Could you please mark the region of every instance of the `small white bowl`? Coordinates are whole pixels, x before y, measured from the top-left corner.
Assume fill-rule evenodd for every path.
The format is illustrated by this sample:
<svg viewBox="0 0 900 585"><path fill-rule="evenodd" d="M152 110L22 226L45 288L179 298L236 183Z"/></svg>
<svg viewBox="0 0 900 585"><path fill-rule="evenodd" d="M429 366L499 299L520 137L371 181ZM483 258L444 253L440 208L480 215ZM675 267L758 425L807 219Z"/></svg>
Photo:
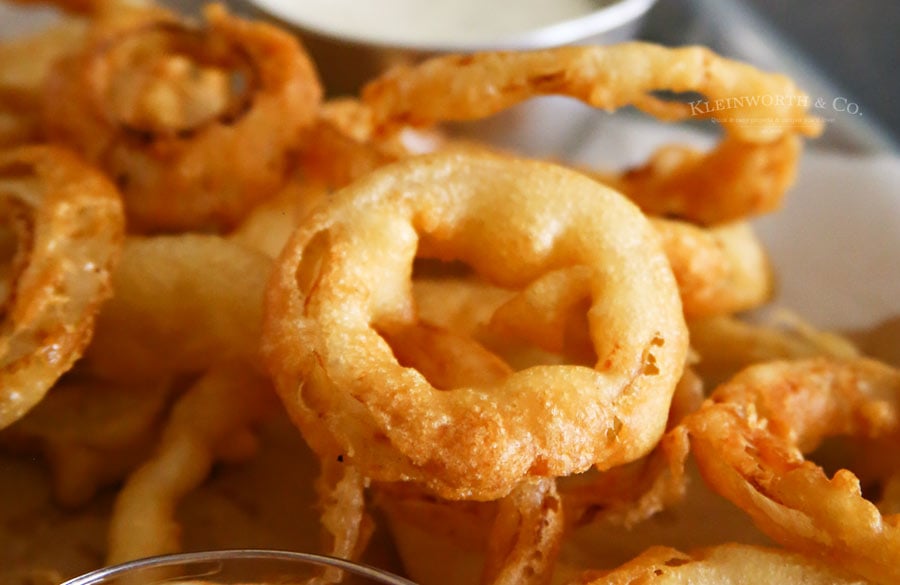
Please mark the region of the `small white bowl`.
<svg viewBox="0 0 900 585"><path fill-rule="evenodd" d="M609 44L632 39L642 18L656 0L591 0L597 6L578 16L569 15L562 20L500 31L495 33L472 31L454 33L452 29L443 30L440 23L421 20L427 26L396 27L385 33L378 23L395 18L385 10L383 14L373 13L371 26L364 22L363 26L346 24L355 14L336 20L324 18L321 13L309 12L315 3L302 0L245 0L255 8L256 16L269 18L299 34L318 66L323 83L329 95L355 95L363 84L394 64L413 63L434 55L449 53L465 53L484 50L516 50L535 49L572 44ZM504 19L504 13L492 5L492 0L482 0L483 20ZM454 7L454 0L420 0L412 6L427 6L432 3ZM357 7L377 7L380 0L348 0L348 5L355 3ZM520 0L515 4L525 7L528 3ZM551 5L558 0L542 0ZM443 18L439 11L433 13Z"/></svg>

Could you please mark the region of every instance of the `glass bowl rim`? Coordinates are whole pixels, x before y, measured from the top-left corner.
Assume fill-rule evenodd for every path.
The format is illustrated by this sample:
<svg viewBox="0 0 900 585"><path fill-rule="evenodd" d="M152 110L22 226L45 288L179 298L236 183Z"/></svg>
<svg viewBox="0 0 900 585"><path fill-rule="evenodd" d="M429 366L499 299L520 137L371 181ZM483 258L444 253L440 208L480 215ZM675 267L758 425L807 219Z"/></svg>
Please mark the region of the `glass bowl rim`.
<svg viewBox="0 0 900 585"><path fill-rule="evenodd" d="M132 571L146 568L163 567L193 562L237 560L241 559L280 560L313 563L342 569L353 575L381 580L396 585L417 585L410 580L377 568L335 557L320 554L268 549L223 549L207 551L169 554L143 558L101 568L81 575L63 582L61 585L93 585L102 584L104 580L122 575Z"/></svg>

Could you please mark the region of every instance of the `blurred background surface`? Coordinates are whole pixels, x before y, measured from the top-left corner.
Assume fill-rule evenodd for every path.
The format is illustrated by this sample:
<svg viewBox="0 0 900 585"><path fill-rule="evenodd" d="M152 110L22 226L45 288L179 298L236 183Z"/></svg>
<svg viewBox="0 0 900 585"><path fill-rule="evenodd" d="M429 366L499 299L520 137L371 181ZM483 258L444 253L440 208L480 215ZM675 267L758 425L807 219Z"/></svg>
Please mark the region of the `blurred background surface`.
<svg viewBox="0 0 900 585"><path fill-rule="evenodd" d="M896 150L900 139L900 14L900 2L889 0L659 0L647 16L641 34L643 38L669 44L699 43L707 45L726 55L746 60L764 68L782 71L793 77L813 98L822 98L824 107L817 113L830 121L826 138L828 143L851 150Z"/></svg>

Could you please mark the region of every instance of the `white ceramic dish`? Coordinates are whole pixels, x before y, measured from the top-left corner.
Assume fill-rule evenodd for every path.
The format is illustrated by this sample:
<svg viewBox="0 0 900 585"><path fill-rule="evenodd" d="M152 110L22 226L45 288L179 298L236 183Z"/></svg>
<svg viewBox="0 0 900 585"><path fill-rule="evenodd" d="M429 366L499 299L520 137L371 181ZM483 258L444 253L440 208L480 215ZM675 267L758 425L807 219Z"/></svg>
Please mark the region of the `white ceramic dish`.
<svg viewBox="0 0 900 585"><path fill-rule="evenodd" d="M377 26L373 25L371 34L348 32L291 8L295 0L244 0L255 9L255 15L273 20L298 32L319 67L323 82L329 94L354 94L367 81L393 64L414 62L440 53L503 49L534 49L571 44L608 44L633 38L643 17L656 0L605 0L597 2L598 8L580 17L535 27L512 34L456 41L449 37L426 41L413 37L388 39L377 33ZM494 13L489 0L484 5L484 18L502 18L502 14Z"/></svg>

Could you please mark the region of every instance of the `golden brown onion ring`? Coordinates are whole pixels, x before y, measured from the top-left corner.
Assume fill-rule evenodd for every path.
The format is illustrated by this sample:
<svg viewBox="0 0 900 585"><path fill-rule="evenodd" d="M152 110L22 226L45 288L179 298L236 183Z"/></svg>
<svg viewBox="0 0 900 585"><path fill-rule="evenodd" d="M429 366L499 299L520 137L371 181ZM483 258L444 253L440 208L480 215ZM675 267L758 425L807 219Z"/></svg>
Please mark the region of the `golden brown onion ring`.
<svg viewBox="0 0 900 585"><path fill-rule="evenodd" d="M510 494L494 502L484 502L483 506L496 505L496 511L487 541L485 562L482 569L481 582L496 585L509 584L522 585L546 583L553 570L564 531L563 509L554 478L543 478L536 481L523 481ZM439 327L420 323L383 333L401 364L415 368L436 388L448 390L466 385L497 383L512 372L509 366L473 339ZM421 498L433 502L433 506L442 505L438 499L421 492ZM444 500L442 504L452 509L454 503ZM385 497L389 497L391 486L385 489ZM416 491L406 488L405 495Z"/></svg>
<svg viewBox="0 0 900 585"><path fill-rule="evenodd" d="M750 584L809 585L865 585L858 577L846 573L837 561L822 561L787 551L744 544L725 544L691 552L686 554L672 548L657 546L651 548L633 560L611 571L585 573L566 585L620 585L664 583L668 585L729 585Z"/></svg>
<svg viewBox="0 0 900 585"><path fill-rule="evenodd" d="M507 496L498 502L497 511L488 540L487 558L482 573L482 582L494 585L538 585L547 583L553 571L564 532L563 509L554 479L546 478L533 482L523 482Z"/></svg>
<svg viewBox="0 0 900 585"><path fill-rule="evenodd" d="M78 49L83 41L87 26L81 19L67 19L61 23L29 36L0 42L0 148L40 142L43 135L41 98L46 78L54 63L61 57Z"/></svg>
<svg viewBox="0 0 900 585"><path fill-rule="evenodd" d="M692 148L678 145L665 146L653 154L647 163L619 174L598 176L603 182L626 194L648 213L684 218L702 224L714 224L728 222L777 209L783 194L791 187L796 177L796 170L802 151L802 143L797 135L787 134L769 142L756 144L729 135L715 149L705 154Z"/></svg>
<svg viewBox="0 0 900 585"><path fill-rule="evenodd" d="M566 475L597 465L605 469L641 457L651 449L663 432L669 402L684 365L687 341L674 277L650 224L630 202L589 178L556 165L485 154L446 153L408 159L372 173L336 195L331 205L319 209L299 227L279 260L267 291L263 353L283 400L313 448L325 456L345 456L367 476L383 481L418 480L448 498L492 499L507 494L524 478ZM416 371L402 366L375 327L415 322L409 279L414 256L464 260L487 280L503 286L521 288L548 271L579 265L588 270L592 296L588 316L596 360L594 366L540 366L516 372L498 384L439 391Z"/></svg>
<svg viewBox="0 0 900 585"><path fill-rule="evenodd" d="M0 214L6 217L0 224L0 232L13 227L19 233L8 250L12 270L6 275L7 292L0 301L3 323L0 332L0 429L21 417L40 400L57 379L80 357L92 334L95 316L102 302L111 294L111 272L121 250L124 227L121 201L114 187L99 173L68 152L52 147L25 147L0 152Z"/></svg>
<svg viewBox="0 0 900 585"><path fill-rule="evenodd" d="M219 360L236 358L256 362L261 331L264 288L272 264L268 256L216 235L184 234L127 239L120 263L112 278L114 296L98 314L94 338L84 354L84 363L98 376L117 381L153 380L163 376L203 372Z"/></svg>
<svg viewBox="0 0 900 585"><path fill-rule="evenodd" d="M173 385L167 381L110 383L79 374L71 374L57 383L44 399L24 417L6 429L2 435L2 445L16 451L37 452L44 456L50 468L55 502L68 507L82 506L91 500L101 488L120 482L147 457L152 448L174 391Z"/></svg>
<svg viewBox="0 0 900 585"><path fill-rule="evenodd" d="M702 47L669 48L643 43L627 43L608 47L568 47L520 53L498 52L438 57L418 65L397 67L364 87L363 100L372 107L377 126L388 132L402 125L423 126L445 121L481 119L537 95L558 94L572 96L590 105L610 111L629 104L666 121L713 117L723 126L727 136L717 148L704 155L684 150L665 166L657 158L647 166L613 181L613 185L639 202L644 211L706 223L726 222L776 208L785 189L792 181L800 147L798 135L816 136L821 130L821 121L806 114L810 100L785 76L764 73L748 65L725 59ZM702 93L705 102L666 101L652 93L660 90Z"/></svg>
<svg viewBox="0 0 900 585"><path fill-rule="evenodd" d="M900 577L900 524L896 515L882 516L876 506L862 497L859 478L844 468L829 478L822 469L801 455L812 451L827 437L841 435L874 438L896 435L900 427L900 371L866 358L847 361L813 359L801 361L773 362L749 367L718 389L699 412L688 417L684 423L690 435L692 451L706 483L748 513L760 529L784 546L833 562L878 584L896 583Z"/></svg>
<svg viewBox="0 0 900 585"><path fill-rule="evenodd" d="M289 150L297 146L303 129L313 121L321 92L314 68L295 37L274 27L230 16L220 5L206 9L207 28L195 29L157 11L107 28L100 22L86 48L60 65L51 79L46 93L47 129L50 138L76 147L112 175L123 191L131 230L146 231L234 226L252 206L273 194L285 182Z"/></svg>
<svg viewBox="0 0 900 585"><path fill-rule="evenodd" d="M173 407L156 451L151 458L129 476L124 486L117 496L110 526L108 560L111 564L159 554L177 552L180 547L180 528L175 516L176 508L182 498L204 482L215 462L235 453L255 450L252 429L274 411L276 402L268 382L257 375L251 367L238 363L216 365L182 396Z"/></svg>
<svg viewBox="0 0 900 585"><path fill-rule="evenodd" d="M835 333L816 330L797 316L786 311L777 311L762 319L750 321L731 315L724 315L688 320L692 350L698 355L698 362L695 367L704 380L713 387L727 380L743 369L756 363L777 360L804 359L814 357L829 357L846 360L859 357L862 353L848 340Z"/></svg>
<svg viewBox="0 0 900 585"><path fill-rule="evenodd" d="M724 224L706 228L679 221L653 218L652 222L660 236L678 283L685 314L689 318L735 313L757 307L770 300L774 287L774 278L767 253L750 225L743 223Z"/></svg>
<svg viewBox="0 0 900 585"><path fill-rule="evenodd" d="M375 525L366 510L365 489L368 485L368 481L354 466L337 459L321 459L320 464L320 473L316 485L321 522L326 542L325 549L330 556L352 560L357 560L366 548ZM325 585L341 582L344 571L331 567L324 570L322 574L307 581L304 585Z"/></svg>

